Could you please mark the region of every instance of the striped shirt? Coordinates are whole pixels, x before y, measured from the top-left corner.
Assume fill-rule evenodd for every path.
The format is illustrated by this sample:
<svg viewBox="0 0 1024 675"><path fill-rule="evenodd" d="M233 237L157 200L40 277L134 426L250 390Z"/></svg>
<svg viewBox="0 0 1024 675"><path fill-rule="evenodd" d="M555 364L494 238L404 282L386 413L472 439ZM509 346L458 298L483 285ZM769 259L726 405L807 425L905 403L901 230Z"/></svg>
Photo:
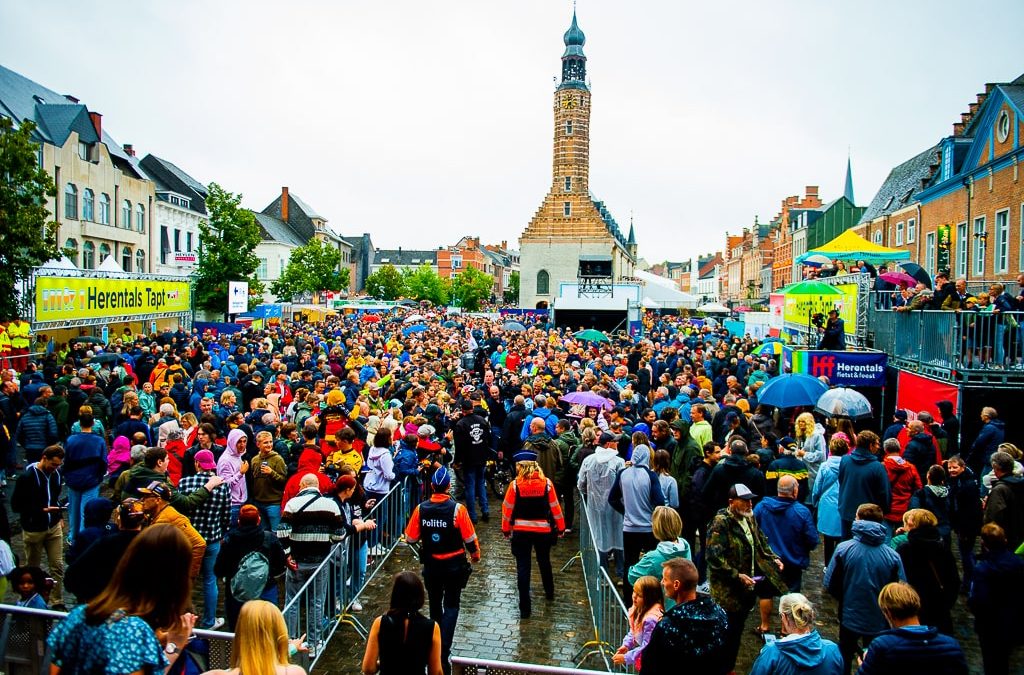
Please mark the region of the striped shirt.
<svg viewBox="0 0 1024 675"><path fill-rule="evenodd" d="M325 559L330 552L332 546L343 537L344 523L337 503L332 499L321 495L317 488L306 488L285 504L277 534L286 552L290 554L296 562L307 563L318 563Z"/></svg>

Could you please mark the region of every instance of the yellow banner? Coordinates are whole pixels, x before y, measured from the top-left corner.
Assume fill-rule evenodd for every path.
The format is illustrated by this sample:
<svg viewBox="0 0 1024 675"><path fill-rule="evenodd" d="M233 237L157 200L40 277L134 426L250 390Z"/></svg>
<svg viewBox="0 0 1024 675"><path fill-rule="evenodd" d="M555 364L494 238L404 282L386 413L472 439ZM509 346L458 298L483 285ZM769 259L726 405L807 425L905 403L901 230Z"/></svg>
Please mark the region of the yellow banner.
<svg viewBox="0 0 1024 675"><path fill-rule="evenodd" d="M160 281L129 279L102 279L36 276L35 323L93 318L132 316L187 311L191 310L190 287L188 282Z"/></svg>
<svg viewBox="0 0 1024 675"><path fill-rule="evenodd" d="M857 284L840 284L832 287L841 292L841 295L810 295L786 294L784 298L783 318L786 323L795 324L799 326L807 326L809 319L809 315L820 313L824 315L832 309L838 310L840 318L844 320L844 327L846 335L856 335L858 290Z"/></svg>

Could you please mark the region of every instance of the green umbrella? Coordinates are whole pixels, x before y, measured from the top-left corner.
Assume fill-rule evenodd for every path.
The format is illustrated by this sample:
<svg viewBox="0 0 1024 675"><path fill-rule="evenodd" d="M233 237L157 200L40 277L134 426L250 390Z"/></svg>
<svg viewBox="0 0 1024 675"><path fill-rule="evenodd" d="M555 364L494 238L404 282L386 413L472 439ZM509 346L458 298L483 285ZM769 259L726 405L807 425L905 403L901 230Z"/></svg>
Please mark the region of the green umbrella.
<svg viewBox="0 0 1024 675"><path fill-rule="evenodd" d="M842 295L841 291L830 285L819 281L809 280L794 284L785 290L785 295Z"/></svg>
<svg viewBox="0 0 1024 675"><path fill-rule="evenodd" d="M594 329L587 329L576 333L574 337L581 340L596 342L610 342L609 338L603 333Z"/></svg>

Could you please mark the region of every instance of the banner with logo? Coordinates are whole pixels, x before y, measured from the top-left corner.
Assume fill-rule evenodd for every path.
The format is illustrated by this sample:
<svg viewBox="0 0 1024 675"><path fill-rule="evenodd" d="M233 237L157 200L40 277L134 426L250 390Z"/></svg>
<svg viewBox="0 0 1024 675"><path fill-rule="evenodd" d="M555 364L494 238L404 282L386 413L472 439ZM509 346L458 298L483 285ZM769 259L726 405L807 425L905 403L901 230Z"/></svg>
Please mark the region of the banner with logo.
<svg viewBox="0 0 1024 675"><path fill-rule="evenodd" d="M941 419L935 404L939 400L948 400L953 403L954 410L960 410L960 392L958 386L948 383L939 381L901 370L898 374L897 383L896 408L906 410L915 419L918 412L929 411L935 419Z"/></svg>
<svg viewBox="0 0 1024 675"><path fill-rule="evenodd" d="M35 276L35 322L39 323L99 318L136 316L177 312L191 311L190 285L188 281L158 281L138 279L115 279Z"/></svg>
<svg viewBox="0 0 1024 675"><path fill-rule="evenodd" d="M237 314L246 312L248 308L248 282L230 281L228 284L228 305L227 314Z"/></svg>
<svg viewBox="0 0 1024 675"><path fill-rule="evenodd" d="M951 229L950 225L940 225L937 229L937 249L937 263L936 270L942 270L949 269L950 265L951 237Z"/></svg>
<svg viewBox="0 0 1024 675"><path fill-rule="evenodd" d="M793 324L806 329L811 316L819 313L825 316L831 309L836 309L844 323L844 331L846 335L855 336L857 327L858 285L851 283L832 286L841 293L834 295L816 295L784 294L783 319L787 324Z"/></svg>
<svg viewBox="0 0 1024 675"><path fill-rule="evenodd" d="M874 351L836 351L795 349L787 346L783 351L783 366L786 371L805 374L815 377L826 376L832 385L847 386L884 386L887 356L884 352Z"/></svg>

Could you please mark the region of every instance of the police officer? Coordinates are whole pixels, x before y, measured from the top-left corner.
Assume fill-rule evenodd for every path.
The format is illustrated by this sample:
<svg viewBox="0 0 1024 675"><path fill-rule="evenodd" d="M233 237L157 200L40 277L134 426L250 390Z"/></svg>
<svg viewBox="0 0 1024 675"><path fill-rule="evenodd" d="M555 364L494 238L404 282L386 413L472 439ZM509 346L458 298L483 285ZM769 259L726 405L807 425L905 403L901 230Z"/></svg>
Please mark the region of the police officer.
<svg viewBox="0 0 1024 675"><path fill-rule="evenodd" d="M433 492L429 500L423 502L414 509L404 534L409 543L422 542L420 555L423 566L423 577L429 598L430 618L439 624L442 638L442 662L446 674L451 672L449 657L460 606L461 592L465 587L472 569L466 558L467 550L473 563L480 561L480 545L466 507L452 499L448 493L451 482L451 473L447 467L441 466L434 473L431 481Z"/></svg>

